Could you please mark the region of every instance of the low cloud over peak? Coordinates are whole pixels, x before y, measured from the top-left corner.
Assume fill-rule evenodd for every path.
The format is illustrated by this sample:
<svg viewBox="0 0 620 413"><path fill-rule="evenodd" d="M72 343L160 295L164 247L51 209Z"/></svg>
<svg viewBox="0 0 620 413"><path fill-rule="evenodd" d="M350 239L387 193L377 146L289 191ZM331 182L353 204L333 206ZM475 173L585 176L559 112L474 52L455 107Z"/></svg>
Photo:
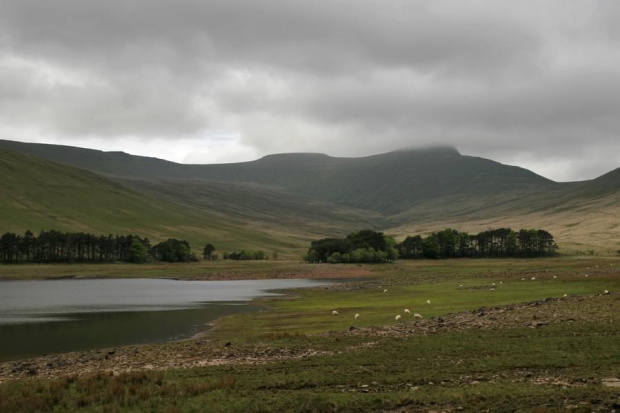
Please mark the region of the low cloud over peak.
<svg viewBox="0 0 620 413"><path fill-rule="evenodd" d="M354 1L290 3L282 0L253 1L178 1L114 0L103 2L72 0L45 2L6 0L0 3L0 130L1 138L85 146L155 156L182 162L227 162L256 159L273 152L320 152L335 156L360 156L386 152L400 148L444 144L456 146L464 153L524 166L555 180L589 179L620 166L620 92L620 31L617 24L620 8L614 2L510 1L480 1L465 4L443 1L406 2L399 0L360 2Z"/></svg>

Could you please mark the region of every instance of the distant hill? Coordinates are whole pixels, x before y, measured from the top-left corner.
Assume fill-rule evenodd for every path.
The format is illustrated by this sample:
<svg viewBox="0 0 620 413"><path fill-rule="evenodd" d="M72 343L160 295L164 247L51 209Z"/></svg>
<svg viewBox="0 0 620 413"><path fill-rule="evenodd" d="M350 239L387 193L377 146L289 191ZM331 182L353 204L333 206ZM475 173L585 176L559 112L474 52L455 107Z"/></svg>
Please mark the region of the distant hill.
<svg viewBox="0 0 620 413"><path fill-rule="evenodd" d="M102 234L114 233L122 234L133 233L148 237L153 241L160 241L170 237L188 239L197 251L207 242L213 243L219 251L246 248L279 251L280 255L293 254L298 257L298 251L306 246L308 241L324 234L341 235L353 230L361 223L367 226L373 225L373 215L281 193L276 194L272 188L267 192L249 187L234 191L221 187L196 184L210 202L203 202L199 196L192 196L192 200L184 199L180 192L188 190L197 195L197 190L175 184L169 187L164 183L152 184L161 188L153 197L147 188L138 192L118 182L92 172L44 160L31 155L0 149L0 233L49 230L80 231ZM282 209L274 208L264 197L276 195ZM166 189L172 192L165 197ZM149 186L146 182L138 186ZM234 199L232 195L243 198Z"/></svg>
<svg viewBox="0 0 620 413"><path fill-rule="evenodd" d="M481 158L460 155L454 148L397 151L379 155L357 158L336 158L321 154L290 154L270 155L255 161L230 164L200 165L183 165L157 159L129 155L117 152L108 152L52 145L0 141L0 147L32 154L53 161L117 177L130 178L200 179L215 182L251 183L280 188L296 194L352 207L374 211L389 215L399 213L431 198L441 198L458 194L481 197L494 194L519 192L520 196L524 194L554 188L557 184L526 169L502 164Z"/></svg>
<svg viewBox="0 0 620 413"><path fill-rule="evenodd" d="M240 223L271 239L306 239L313 234L327 236L365 227L384 230L401 237L411 233L426 232L449 226L462 230L478 231L501 226L545 228L558 236L559 241L578 249L594 245L598 250L614 251L620 247L620 168L594 180L570 183L557 183L520 167L510 166L482 158L462 155L454 148L434 148L422 150L404 150L360 158L338 158L321 154L303 153L270 155L251 162L210 165L185 165L153 158L63 146L0 141L0 147L18 151L104 175L125 191L142 194L177 211L195 211L234 225Z"/></svg>
<svg viewBox="0 0 620 413"><path fill-rule="evenodd" d="M121 176L134 177L167 176L184 177L175 175L174 170L183 170L183 165L177 164L160 159L130 155L123 152L110 152L60 145L26 143L7 140L0 140L0 148L33 155L49 161L60 163L99 173ZM164 171L159 176L156 171Z"/></svg>

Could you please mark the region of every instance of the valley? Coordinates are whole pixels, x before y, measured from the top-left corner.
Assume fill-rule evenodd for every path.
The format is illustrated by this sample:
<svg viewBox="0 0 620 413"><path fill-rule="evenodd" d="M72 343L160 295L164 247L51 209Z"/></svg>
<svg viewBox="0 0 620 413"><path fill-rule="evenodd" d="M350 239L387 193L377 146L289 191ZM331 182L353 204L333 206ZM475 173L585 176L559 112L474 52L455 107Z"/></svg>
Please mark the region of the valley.
<svg viewBox="0 0 620 413"><path fill-rule="evenodd" d="M207 241L221 249L261 249L290 258L302 256L310 240L328 236L338 236L364 228L380 230L401 240L408 235L424 234L450 227L463 231L477 232L493 228L543 228L552 233L560 245L560 253L614 255L620 246L620 168L591 181L557 183L521 168L461 154L453 148L397 151L363 158L335 158L319 154L291 154L271 155L252 162L215 165L185 165L127 154L53 145L0 141L4 180L0 222L8 232L38 231L52 228L99 232L133 232L157 241L172 237L188 239L196 250Z"/></svg>

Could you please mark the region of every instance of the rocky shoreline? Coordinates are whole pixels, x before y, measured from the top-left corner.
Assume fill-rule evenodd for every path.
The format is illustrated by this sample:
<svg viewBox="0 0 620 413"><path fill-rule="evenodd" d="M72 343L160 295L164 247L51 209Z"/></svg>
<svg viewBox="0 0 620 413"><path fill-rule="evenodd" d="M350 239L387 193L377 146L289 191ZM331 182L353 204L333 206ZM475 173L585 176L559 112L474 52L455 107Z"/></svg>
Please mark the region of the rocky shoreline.
<svg viewBox="0 0 620 413"><path fill-rule="evenodd" d="M213 339L207 333L201 338L168 343L112 348L45 356L25 360L0 362L0 382L36 377L41 378L52 378L68 376L79 376L99 372L110 372L115 375L124 372L188 368L235 363L247 363L256 364L272 362L279 360L333 354L328 351L318 351L311 348L301 348L295 349L242 346ZM497 307L483 307L476 310L422 320L409 320L389 326L361 328L352 327L347 330L318 334L336 336L352 335L368 337L369 342L362 342L357 348L372 346L375 337L434 334L471 329L543 328L548 325L562 323L589 323L596 317L598 322L618 323L620 316L620 294L596 294L595 295L555 298ZM606 316L601 320L601 313Z"/></svg>

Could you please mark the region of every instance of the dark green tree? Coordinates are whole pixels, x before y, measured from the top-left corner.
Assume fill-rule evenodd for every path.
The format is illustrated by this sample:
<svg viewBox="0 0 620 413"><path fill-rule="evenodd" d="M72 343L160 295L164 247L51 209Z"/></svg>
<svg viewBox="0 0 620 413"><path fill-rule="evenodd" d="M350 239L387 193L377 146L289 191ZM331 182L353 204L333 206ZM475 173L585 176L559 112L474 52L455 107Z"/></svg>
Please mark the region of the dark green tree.
<svg viewBox="0 0 620 413"><path fill-rule="evenodd" d="M212 255L215 250L215 248L212 244L208 243L209 244L206 244L203 250L203 255L204 259L209 260L213 259L212 258Z"/></svg>
<svg viewBox="0 0 620 413"><path fill-rule="evenodd" d="M130 254L129 261L133 263L143 263L147 261L149 254L149 250L147 244L138 238L137 237L132 239Z"/></svg>
<svg viewBox="0 0 620 413"><path fill-rule="evenodd" d="M437 238L436 234L432 234L423 240L422 247L422 253L424 257L428 258L435 259L440 257L441 249L439 242Z"/></svg>
<svg viewBox="0 0 620 413"><path fill-rule="evenodd" d="M185 262L193 260L189 243L186 241L171 238L152 247L152 254L156 260L168 262Z"/></svg>
<svg viewBox="0 0 620 413"><path fill-rule="evenodd" d="M381 232L374 231L369 229L359 231L348 234L347 239L351 243L352 249L363 249L372 248L376 251L384 251L386 248L386 240L384 234Z"/></svg>
<svg viewBox="0 0 620 413"><path fill-rule="evenodd" d="M397 245L398 252L400 257L405 258L418 258L422 256L422 238L419 234L414 236L407 236L404 241Z"/></svg>

